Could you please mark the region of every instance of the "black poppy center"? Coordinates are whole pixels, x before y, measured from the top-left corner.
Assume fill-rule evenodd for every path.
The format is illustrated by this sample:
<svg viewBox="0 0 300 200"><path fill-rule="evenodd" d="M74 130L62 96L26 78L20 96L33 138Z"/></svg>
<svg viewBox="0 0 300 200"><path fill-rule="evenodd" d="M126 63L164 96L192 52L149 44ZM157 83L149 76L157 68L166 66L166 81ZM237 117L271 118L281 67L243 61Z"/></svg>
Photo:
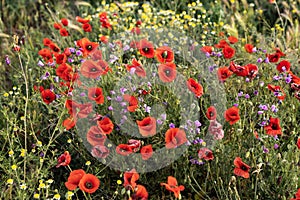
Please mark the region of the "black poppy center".
<svg viewBox="0 0 300 200"><path fill-rule="evenodd" d="M243 171L247 171L247 167L243 165L242 164L241 168Z"/></svg>
<svg viewBox="0 0 300 200"><path fill-rule="evenodd" d="M87 50L91 51L93 49L92 45L89 45L85 48L87 48Z"/></svg>
<svg viewBox="0 0 300 200"><path fill-rule="evenodd" d="M272 124L271 128L274 130L277 130L278 129L278 125L276 124Z"/></svg>
<svg viewBox="0 0 300 200"><path fill-rule="evenodd" d="M150 48L146 47L142 49L144 50L143 51L147 53L149 50L149 49Z"/></svg>
<svg viewBox="0 0 300 200"><path fill-rule="evenodd" d="M168 55L168 52L166 51L165 50L162 54L162 58L165 58L166 59Z"/></svg>
<svg viewBox="0 0 300 200"><path fill-rule="evenodd" d="M95 134L95 138L102 138L102 135L100 134Z"/></svg>
<svg viewBox="0 0 300 200"><path fill-rule="evenodd" d="M209 117L213 117L214 116L214 112L210 111L209 115L211 116Z"/></svg>
<svg viewBox="0 0 300 200"><path fill-rule="evenodd" d="M86 188L91 189L93 188L93 184L90 182L86 182L85 184Z"/></svg>
<svg viewBox="0 0 300 200"><path fill-rule="evenodd" d="M53 50L55 51L53 52L58 52L60 50L56 47L55 46Z"/></svg>
<svg viewBox="0 0 300 200"><path fill-rule="evenodd" d="M45 99L47 100L51 100L51 97L50 96L46 96Z"/></svg>
<svg viewBox="0 0 300 200"><path fill-rule="evenodd" d="M91 68L90 72L91 71L92 72L96 72L97 70L97 68Z"/></svg>
<svg viewBox="0 0 300 200"><path fill-rule="evenodd" d="M166 70L165 71L166 76L169 76L171 73L172 72L168 69Z"/></svg>

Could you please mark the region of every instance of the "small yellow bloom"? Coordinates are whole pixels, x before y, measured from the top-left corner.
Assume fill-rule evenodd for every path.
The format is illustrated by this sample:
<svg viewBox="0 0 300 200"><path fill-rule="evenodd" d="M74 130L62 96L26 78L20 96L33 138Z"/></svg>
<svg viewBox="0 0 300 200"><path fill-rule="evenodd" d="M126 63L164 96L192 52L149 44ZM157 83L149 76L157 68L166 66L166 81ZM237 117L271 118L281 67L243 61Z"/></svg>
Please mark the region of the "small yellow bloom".
<svg viewBox="0 0 300 200"><path fill-rule="evenodd" d="M42 146L42 142L38 140L36 144L39 148L40 147Z"/></svg>
<svg viewBox="0 0 300 200"><path fill-rule="evenodd" d="M25 183L23 183L20 185L20 189L25 190L27 189L27 187Z"/></svg>
<svg viewBox="0 0 300 200"><path fill-rule="evenodd" d="M8 154L10 155L8 156L12 156L14 153L13 149L12 151L11 149Z"/></svg>
<svg viewBox="0 0 300 200"><path fill-rule="evenodd" d="M60 196L61 198L60 194L55 194L53 198L53 199L60 200Z"/></svg>
<svg viewBox="0 0 300 200"><path fill-rule="evenodd" d="M46 182L50 184L54 182L54 180L52 179L48 179Z"/></svg>
<svg viewBox="0 0 300 200"><path fill-rule="evenodd" d="M73 141L70 139L68 139L67 142L70 143Z"/></svg>
<svg viewBox="0 0 300 200"><path fill-rule="evenodd" d="M20 156L23 157L25 157L26 151L27 150L23 149L22 148Z"/></svg>
<svg viewBox="0 0 300 200"><path fill-rule="evenodd" d="M72 191L68 191L66 196L68 197L66 198L69 198L73 196L74 194Z"/></svg>
<svg viewBox="0 0 300 200"><path fill-rule="evenodd" d="M36 193L35 193L33 197L35 199L39 199L40 198L40 194Z"/></svg>
<svg viewBox="0 0 300 200"><path fill-rule="evenodd" d="M39 185L39 188L45 188L46 187L45 183L41 182Z"/></svg>
<svg viewBox="0 0 300 200"><path fill-rule="evenodd" d="M17 165L12 165L11 168L12 170L16 170L17 169Z"/></svg>
<svg viewBox="0 0 300 200"><path fill-rule="evenodd" d="M91 164L90 160L89 162L88 160L85 164L88 166L92 165Z"/></svg>
<svg viewBox="0 0 300 200"><path fill-rule="evenodd" d="M117 184L120 185L122 184L122 181L121 180L117 180Z"/></svg>
<svg viewBox="0 0 300 200"><path fill-rule="evenodd" d="M18 88L15 86L14 85L13 90L16 90Z"/></svg>
<svg viewBox="0 0 300 200"><path fill-rule="evenodd" d="M13 179L8 179L7 182L9 184L13 184Z"/></svg>
<svg viewBox="0 0 300 200"><path fill-rule="evenodd" d="M7 92L3 94L4 97L8 97L9 96L9 92L8 94Z"/></svg>
<svg viewBox="0 0 300 200"><path fill-rule="evenodd" d="M202 146L206 146L206 142L202 142L202 144L201 142Z"/></svg>
<svg viewBox="0 0 300 200"><path fill-rule="evenodd" d="M24 121L25 120L25 116L21 116L20 119L20 120Z"/></svg>

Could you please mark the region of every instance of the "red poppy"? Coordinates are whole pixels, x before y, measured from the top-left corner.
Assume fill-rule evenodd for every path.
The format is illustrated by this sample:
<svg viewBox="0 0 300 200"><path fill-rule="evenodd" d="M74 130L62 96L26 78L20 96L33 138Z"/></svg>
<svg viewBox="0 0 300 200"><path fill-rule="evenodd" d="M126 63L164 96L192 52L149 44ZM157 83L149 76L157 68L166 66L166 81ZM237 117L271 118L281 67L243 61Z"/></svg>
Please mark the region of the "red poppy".
<svg viewBox="0 0 300 200"><path fill-rule="evenodd" d="M213 47L211 46L203 46L201 49L202 52L211 54L213 50Z"/></svg>
<svg viewBox="0 0 300 200"><path fill-rule="evenodd" d="M92 26L88 23L84 23L86 24L82 24L82 28L84 31L85 32L91 32L92 30Z"/></svg>
<svg viewBox="0 0 300 200"><path fill-rule="evenodd" d="M108 41L108 37L103 35L103 37L102 35L99 39L102 43L107 44L109 40Z"/></svg>
<svg viewBox="0 0 300 200"><path fill-rule="evenodd" d="M85 57L90 54L94 51L96 50L99 45L98 43L89 41L89 39L87 38L83 38L79 40L76 43L78 46L82 48L81 50L83 54L83 57Z"/></svg>
<svg viewBox="0 0 300 200"><path fill-rule="evenodd" d="M137 185L134 190L134 192L131 197L132 199L133 200L147 200L148 198L148 193L145 187L141 185Z"/></svg>
<svg viewBox="0 0 300 200"><path fill-rule="evenodd" d="M44 38L43 41L44 46L49 46L52 42L52 40L48 38Z"/></svg>
<svg viewBox="0 0 300 200"><path fill-rule="evenodd" d="M218 67L217 73L218 77L221 82L223 82L234 73L228 69L230 68L226 67L220 67L219 69Z"/></svg>
<svg viewBox="0 0 300 200"><path fill-rule="evenodd" d="M86 135L87 141L93 146L100 145L104 145L105 142L107 137L98 127L99 126L92 126L88 131Z"/></svg>
<svg viewBox="0 0 300 200"><path fill-rule="evenodd" d="M61 22L64 26L68 26L68 20L66 18L62 18L61 21Z"/></svg>
<svg viewBox="0 0 300 200"><path fill-rule="evenodd" d="M140 134L144 137L147 137L152 136L156 134L156 119L152 117L147 117L140 121L139 120L135 121L137 122Z"/></svg>
<svg viewBox="0 0 300 200"><path fill-rule="evenodd" d="M282 90L280 86L276 86L271 84L268 84L268 89L272 91L277 98L277 99L282 100L284 100L286 95Z"/></svg>
<svg viewBox="0 0 300 200"><path fill-rule="evenodd" d="M109 22L109 20L107 16L107 14L108 13L104 12L99 14L100 22L102 23L102 27L104 28L108 28L108 29L112 30L111 25Z"/></svg>
<svg viewBox="0 0 300 200"><path fill-rule="evenodd" d="M95 147L94 145L91 151L92 156L96 158L103 158L103 159L107 157L108 156L110 151L109 150L106 146L100 145L96 145Z"/></svg>
<svg viewBox="0 0 300 200"><path fill-rule="evenodd" d="M90 103L80 104L74 101L70 100L66 100L66 104L65 105L68 110L70 115L74 117L83 118L85 118L92 112L93 108L93 107L92 103Z"/></svg>
<svg viewBox="0 0 300 200"><path fill-rule="evenodd" d="M244 178L249 178L249 172L251 167L244 163L243 163L241 158L240 157L236 157L234 161L235 168L234 170L234 174L238 176L240 176Z"/></svg>
<svg viewBox="0 0 300 200"><path fill-rule="evenodd" d="M133 153L132 147L130 145L126 144L119 144L116 148L116 153L120 154L121 155L126 156L132 153Z"/></svg>
<svg viewBox="0 0 300 200"><path fill-rule="evenodd" d="M296 194L295 193L296 198L292 198L291 200L300 200L300 190L299 188Z"/></svg>
<svg viewBox="0 0 300 200"><path fill-rule="evenodd" d="M105 117L97 121L97 124L100 129L101 130L103 134L110 134L113 130L114 126L113 122L109 119L111 118Z"/></svg>
<svg viewBox="0 0 300 200"><path fill-rule="evenodd" d="M140 63L134 58L132 61L131 65L126 64L126 69L129 71L134 70L134 73L140 77L145 77L146 75L146 73L142 66L142 64Z"/></svg>
<svg viewBox="0 0 300 200"><path fill-rule="evenodd" d="M91 20L87 19L84 19L79 16L76 16L76 21L83 24L87 23Z"/></svg>
<svg viewBox="0 0 300 200"><path fill-rule="evenodd" d="M102 67L95 62L91 60L86 60L86 61L82 63L80 70L81 74L85 77L95 79L102 75L104 72Z"/></svg>
<svg viewBox="0 0 300 200"><path fill-rule="evenodd" d="M49 48L53 51L57 53L60 52L60 49L57 44L56 44L52 42L52 43L49 44Z"/></svg>
<svg viewBox="0 0 300 200"><path fill-rule="evenodd" d="M231 61L230 63L229 70L236 74L238 76L242 76L244 77L248 75L249 73L248 68L246 67L235 64L234 61Z"/></svg>
<svg viewBox="0 0 300 200"><path fill-rule="evenodd" d="M218 44L214 45L216 48L223 48L227 46L229 46L229 45L226 41L222 39L223 40L220 40Z"/></svg>
<svg viewBox="0 0 300 200"><path fill-rule="evenodd" d="M96 101L97 104L103 104L104 102L104 96L102 90L102 88L98 88L98 87L96 88L89 88L88 91L88 98L91 100Z"/></svg>
<svg viewBox="0 0 300 200"><path fill-rule="evenodd" d="M203 95L203 88L201 84L200 84L192 78L189 78L187 82L188 89L195 94L196 97L199 98Z"/></svg>
<svg viewBox="0 0 300 200"><path fill-rule="evenodd" d="M152 145L147 145L142 147L140 152L143 160L147 160L152 156L153 152Z"/></svg>
<svg viewBox="0 0 300 200"><path fill-rule="evenodd" d="M276 53L280 55L282 57L286 56L287 55L283 53L279 48L275 48Z"/></svg>
<svg viewBox="0 0 300 200"><path fill-rule="evenodd" d="M217 117L217 111L215 107L214 106L210 106L208 109L207 107L206 116L208 119L209 120L215 120Z"/></svg>
<svg viewBox="0 0 300 200"><path fill-rule="evenodd" d="M69 32L64 28L61 28L60 31L60 35L64 37L69 36Z"/></svg>
<svg viewBox="0 0 300 200"><path fill-rule="evenodd" d="M44 48L42 49L37 53L41 56L42 56L45 62L49 63L53 62L53 60L51 52L49 49Z"/></svg>
<svg viewBox="0 0 300 200"><path fill-rule="evenodd" d="M228 121L230 124L231 125L232 125L238 121L240 120L239 111L240 110L236 107L234 106L230 108L225 111L224 116L227 122Z"/></svg>
<svg viewBox="0 0 300 200"><path fill-rule="evenodd" d="M61 24L57 23L54 23L53 26L56 30L58 30L62 28Z"/></svg>
<svg viewBox="0 0 300 200"><path fill-rule="evenodd" d="M135 48L139 49L139 46L140 42L138 41L132 40L134 41L131 41L129 45L131 48Z"/></svg>
<svg viewBox="0 0 300 200"><path fill-rule="evenodd" d="M224 131L221 124L219 123L215 120L210 120L210 124L208 128L209 133L213 135L214 140L219 140L223 138L224 136Z"/></svg>
<svg viewBox="0 0 300 200"><path fill-rule="evenodd" d="M91 174L85 174L80 181L78 187L79 185L79 188L83 191L87 193L91 193L90 194L95 192L99 187L100 183L100 181L95 175Z"/></svg>
<svg viewBox="0 0 300 200"><path fill-rule="evenodd" d="M138 35L142 34L141 33L141 29L137 27L135 27L131 29L131 33Z"/></svg>
<svg viewBox="0 0 300 200"><path fill-rule="evenodd" d="M176 178L171 176L168 176L168 180L167 183L161 183L160 182L161 186L165 186L165 188L169 191L173 192L175 196L175 198L179 198L180 194L180 192L184 190L186 188L182 185L178 186L178 184Z"/></svg>
<svg viewBox="0 0 300 200"><path fill-rule="evenodd" d="M148 58L153 58L155 53L154 51L154 47L153 44L146 39L141 39L143 40L140 40L138 47L139 45L139 52L140 52L142 56L144 56Z"/></svg>
<svg viewBox="0 0 300 200"><path fill-rule="evenodd" d="M162 82L173 82L171 81L175 80L176 76L176 65L173 63L167 63L163 64L160 64L158 67L158 73L159 77Z"/></svg>
<svg viewBox="0 0 300 200"><path fill-rule="evenodd" d="M273 136L280 135L282 135L282 131L280 126L280 122L279 118L274 118L270 117L269 124L263 128L266 130L266 134Z"/></svg>
<svg viewBox="0 0 300 200"><path fill-rule="evenodd" d="M300 84L300 77L299 77L292 73L294 72L290 71L289 70L289 74L292 78L292 83L299 84Z"/></svg>
<svg viewBox="0 0 300 200"><path fill-rule="evenodd" d="M138 107L138 101L136 97L128 95L129 94L124 94L126 95L123 95L124 100L128 102L130 104L127 106L127 110L130 112L135 112L135 111Z"/></svg>
<svg viewBox="0 0 300 200"><path fill-rule="evenodd" d="M253 53L253 48L255 47L251 44L245 44L244 47L246 51L246 52L251 53Z"/></svg>
<svg viewBox="0 0 300 200"><path fill-rule="evenodd" d="M252 79L255 78L258 72L258 67L256 65L252 64L248 64L244 67L247 68L248 74L247 76Z"/></svg>
<svg viewBox="0 0 300 200"><path fill-rule="evenodd" d="M90 54L91 58L93 61L97 61L102 60L102 51L100 50L96 50L94 51Z"/></svg>
<svg viewBox="0 0 300 200"><path fill-rule="evenodd" d="M139 178L139 174L137 173L135 169L131 169L133 170L124 173L124 184L123 184L125 188L129 189L133 189L137 186L136 182Z"/></svg>
<svg viewBox="0 0 300 200"><path fill-rule="evenodd" d="M155 51L155 55L157 59L160 63L172 62L174 58L174 54L171 48L167 46L161 46L163 47L158 47Z"/></svg>
<svg viewBox="0 0 300 200"><path fill-rule="evenodd" d="M175 148L187 142L186 133L185 134L184 130L177 128L169 128L165 134L165 136L166 148L168 149Z"/></svg>
<svg viewBox="0 0 300 200"><path fill-rule="evenodd" d="M235 54L235 49L229 46L225 46L222 51L223 54L225 59L229 59L233 57Z"/></svg>
<svg viewBox="0 0 300 200"><path fill-rule="evenodd" d="M298 138L297 143L297 148L300 149L300 138Z"/></svg>
<svg viewBox="0 0 300 200"><path fill-rule="evenodd" d="M289 72L290 68L290 62L286 60L283 60L278 64L276 69L280 72Z"/></svg>
<svg viewBox="0 0 300 200"><path fill-rule="evenodd" d="M55 56L56 60L57 65L58 64L62 64L66 62L67 61L67 57L63 52L62 54L58 54Z"/></svg>
<svg viewBox="0 0 300 200"><path fill-rule="evenodd" d="M63 126L67 129L65 130L69 130L73 128L76 124L76 119L72 117L70 117L68 118L63 121Z"/></svg>
<svg viewBox="0 0 300 200"><path fill-rule="evenodd" d="M231 44L234 44L239 41L238 40L237 38L233 36L230 36L227 38Z"/></svg>
<svg viewBox="0 0 300 200"><path fill-rule="evenodd" d="M198 151L198 155L199 159L203 159L207 161L208 160L213 160L214 158L212 151L207 148L202 148Z"/></svg>
<svg viewBox="0 0 300 200"><path fill-rule="evenodd" d="M60 77L62 79L69 82L72 81L74 81L79 78L79 77L78 73L74 73L73 70L73 69L70 65L66 63L63 63L59 65L56 70L56 75Z"/></svg>
<svg viewBox="0 0 300 200"><path fill-rule="evenodd" d="M281 57L279 53L276 53L272 54L268 54L266 55L269 60L269 62L274 63L278 62L280 58Z"/></svg>
<svg viewBox="0 0 300 200"><path fill-rule="evenodd" d="M68 151L65 151L64 154L60 155L57 160L58 160L58 165L57 163L56 168L59 168L61 166L68 166L70 164L71 160L71 156Z"/></svg>
<svg viewBox="0 0 300 200"><path fill-rule="evenodd" d="M68 190L75 190L79 184L80 181L85 174L85 171L81 169L77 169L79 170L74 170L71 172L70 173L69 178L68 176L68 180L69 181L65 182L65 186L66 186Z"/></svg>
<svg viewBox="0 0 300 200"><path fill-rule="evenodd" d="M43 100L46 104L49 104L53 102L56 98L55 92L54 94L50 89L45 89L47 90L43 90L41 93L41 96Z"/></svg>

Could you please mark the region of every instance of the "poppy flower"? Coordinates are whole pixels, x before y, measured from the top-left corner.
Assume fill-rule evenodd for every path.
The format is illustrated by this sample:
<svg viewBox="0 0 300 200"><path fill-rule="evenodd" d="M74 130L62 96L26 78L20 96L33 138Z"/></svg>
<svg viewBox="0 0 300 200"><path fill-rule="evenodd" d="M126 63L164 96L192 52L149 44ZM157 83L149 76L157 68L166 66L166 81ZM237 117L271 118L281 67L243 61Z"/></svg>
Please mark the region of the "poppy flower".
<svg viewBox="0 0 300 200"><path fill-rule="evenodd" d="M144 137L147 137L152 136L156 134L156 119L152 117L147 117L140 121L139 120L135 121L137 122L140 134Z"/></svg>
<svg viewBox="0 0 300 200"><path fill-rule="evenodd" d="M60 77L62 79L69 82L72 81L74 81L79 78L79 77L78 73L74 73L73 70L73 69L70 65L66 63L63 63L59 65L56 70L56 75Z"/></svg>
<svg viewBox="0 0 300 200"><path fill-rule="evenodd" d="M102 132L103 134L107 134L107 135L111 133L113 131L114 125L112 121L109 119L111 118L105 117L97 121L97 124L99 128Z"/></svg>
<svg viewBox="0 0 300 200"><path fill-rule="evenodd" d="M87 60L83 62L81 66L80 71L83 76L88 78L95 79L102 75L103 74L103 70L100 65L99 65L95 62L91 60Z"/></svg>
<svg viewBox="0 0 300 200"><path fill-rule="evenodd" d="M281 57L285 57L287 55L283 53L280 49L281 48L275 48L276 53L280 55Z"/></svg>
<svg viewBox="0 0 300 200"><path fill-rule="evenodd" d="M282 100L284 100L286 95L282 90L280 86L276 86L271 84L268 84L268 89L272 91L277 98L277 99Z"/></svg>
<svg viewBox="0 0 300 200"><path fill-rule="evenodd" d="M140 140L130 139L127 144L128 144L134 153L139 151L141 146L141 141Z"/></svg>
<svg viewBox="0 0 300 200"><path fill-rule="evenodd" d="M94 51L90 54L91 58L93 61L97 61L102 60L102 51L100 50L96 50Z"/></svg>
<svg viewBox="0 0 300 200"><path fill-rule="evenodd" d="M165 188L169 191L174 193L175 197L175 198L179 198L180 194L180 192L184 190L186 188L182 185L178 186L178 184L176 178L171 176L168 176L168 179L167 183L160 183L161 186L165 186Z"/></svg>
<svg viewBox="0 0 300 200"><path fill-rule="evenodd" d="M199 159L203 159L207 161L209 160L213 160L214 158L212 151L207 148L202 148L198 151L198 155Z"/></svg>
<svg viewBox="0 0 300 200"><path fill-rule="evenodd" d="M253 53L253 48L255 47L251 44L245 44L244 47L246 51L246 52L251 53Z"/></svg>
<svg viewBox="0 0 300 200"><path fill-rule="evenodd" d="M66 104L65 105L68 110L69 114L74 117L85 118L92 112L93 108L93 107L92 103L90 103L80 104L74 101L70 100L66 100Z"/></svg>
<svg viewBox="0 0 300 200"><path fill-rule="evenodd" d="M225 46L222 51L223 54L225 59L229 59L233 57L235 54L235 49L229 46Z"/></svg>
<svg viewBox="0 0 300 200"><path fill-rule="evenodd" d="M164 64L160 64L158 67L158 74L161 81L166 83L167 82L173 82L171 81L175 80L176 76L176 65L173 63L166 63Z"/></svg>
<svg viewBox="0 0 300 200"><path fill-rule="evenodd" d="M52 42L52 40L48 38L44 38L43 41L44 46L49 46Z"/></svg>
<svg viewBox="0 0 300 200"><path fill-rule="evenodd" d="M120 154L121 155L126 156L132 153L133 153L132 147L130 145L126 144L119 144L116 148L116 153Z"/></svg>
<svg viewBox="0 0 300 200"><path fill-rule="evenodd" d="M99 126L92 126L88 131L86 135L87 141L93 146L100 145L104 145L105 142L107 137L106 136L98 127Z"/></svg>
<svg viewBox="0 0 300 200"><path fill-rule="evenodd" d="M51 52L49 49L44 48L42 49L37 53L41 56L42 56L44 61L48 63L54 62L53 61L53 60Z"/></svg>
<svg viewBox="0 0 300 200"><path fill-rule="evenodd" d="M69 178L68 176L68 180L69 181L65 182L65 186L66 186L68 190L75 190L79 184L80 181L85 174L85 171L81 169L77 169L79 170L74 170L71 172L70 173Z"/></svg>
<svg viewBox="0 0 300 200"><path fill-rule="evenodd" d="M199 98L203 95L203 89L202 85L197 82L192 78L189 78L187 82L188 89L195 94L196 97Z"/></svg>
<svg viewBox="0 0 300 200"><path fill-rule="evenodd" d="M276 69L280 72L288 72L290 69L290 62L286 60L282 60L277 66Z"/></svg>
<svg viewBox="0 0 300 200"><path fill-rule="evenodd" d="M247 68L248 74L247 76L252 79L255 78L258 72L258 67L256 65L252 64L247 64L245 67Z"/></svg>
<svg viewBox="0 0 300 200"><path fill-rule="evenodd" d="M167 149L175 148L187 142L186 133L185 134L184 130L177 128L169 128L165 134L165 140L166 144L165 144Z"/></svg>
<svg viewBox="0 0 300 200"><path fill-rule="evenodd" d="M100 22L102 23L102 27L104 28L108 28L108 29L112 30L111 25L109 22L109 20L107 16L107 13L105 12L103 12L99 14Z"/></svg>
<svg viewBox="0 0 300 200"><path fill-rule="evenodd" d="M141 29L137 27L135 27L131 29L131 33L133 34L140 35L141 33Z"/></svg>
<svg viewBox="0 0 300 200"><path fill-rule="evenodd" d="M154 49L154 48L153 44L146 39L141 39L143 40L140 40L138 47L139 45L139 52L140 52L142 56L144 56L148 58L153 58L155 54Z"/></svg>
<svg viewBox="0 0 300 200"><path fill-rule="evenodd" d="M62 54L58 54L55 56L56 60L56 63L59 64L65 63L67 61L67 57L63 52Z"/></svg>
<svg viewBox="0 0 300 200"><path fill-rule="evenodd" d="M60 23L54 23L53 26L56 30L58 30L62 28L62 27Z"/></svg>
<svg viewBox="0 0 300 200"><path fill-rule="evenodd" d="M129 103L127 107L127 110L130 112L135 112L135 111L138 107L138 101L136 97L128 95L129 94L124 94L123 96L124 100L128 102Z"/></svg>
<svg viewBox="0 0 300 200"><path fill-rule="evenodd" d="M202 52L211 54L213 50L213 47L211 46L203 46L201 49Z"/></svg>
<svg viewBox="0 0 300 200"><path fill-rule="evenodd" d="M49 44L49 48L53 51L57 53L60 52L60 49L57 44L56 44L52 42L52 43Z"/></svg>
<svg viewBox="0 0 300 200"><path fill-rule="evenodd" d="M230 63L229 70L236 74L238 76L242 76L244 77L248 75L249 73L248 68L246 67L235 64L234 61L231 61Z"/></svg>
<svg viewBox="0 0 300 200"><path fill-rule="evenodd" d="M294 72L290 71L289 70L289 74L292 78L292 83L299 84L300 84L300 77L299 77L292 73Z"/></svg>
<svg viewBox="0 0 300 200"><path fill-rule="evenodd" d="M281 57L279 53L276 53L272 54L268 54L266 55L269 61L269 62L274 63L278 62L280 58Z"/></svg>
<svg viewBox="0 0 300 200"><path fill-rule="evenodd" d="M226 41L222 39L223 40L220 40L218 44L214 45L216 48L225 48L226 46L230 46L229 45Z"/></svg>
<svg viewBox="0 0 300 200"><path fill-rule="evenodd" d="M102 43L107 44L109 40L108 41L108 37L103 35L103 37L102 35L99 39Z"/></svg>
<svg viewBox="0 0 300 200"><path fill-rule="evenodd" d="M60 35L64 37L69 36L69 32L64 28L61 28L59 34L60 32Z"/></svg>
<svg viewBox="0 0 300 200"><path fill-rule="evenodd" d="M221 124L219 123L215 120L210 120L210 124L208 129L209 133L213 135L214 139L215 140L219 140L223 138L224 136L224 131Z"/></svg>
<svg viewBox="0 0 300 200"><path fill-rule="evenodd" d="M83 54L83 57L85 57L90 54L94 51L96 50L99 45L99 44L95 42L91 42L88 38L83 38L81 39L76 42L77 46L81 47L81 50Z"/></svg>
<svg viewBox="0 0 300 200"><path fill-rule="evenodd" d="M64 26L68 26L68 20L66 18L62 18L61 21L61 22Z"/></svg>
<svg viewBox="0 0 300 200"><path fill-rule="evenodd" d="M124 184L123 184L126 189L133 189L137 186L136 182L139 178L139 174L137 173L135 169L131 169L133 170L124 173Z"/></svg>
<svg viewBox="0 0 300 200"><path fill-rule="evenodd" d="M282 135L282 131L280 126L280 122L279 118L274 118L270 117L269 124L264 127L265 131L266 129L266 134L273 136L280 135Z"/></svg>
<svg viewBox="0 0 300 200"><path fill-rule="evenodd" d="M297 143L297 148L300 149L300 138L298 138Z"/></svg>
<svg viewBox="0 0 300 200"><path fill-rule="evenodd" d="M43 90L41 93L41 96L43 100L46 104L51 104L49 103L53 102L56 98L55 92L54 94L50 89L45 89L47 90Z"/></svg>
<svg viewBox="0 0 300 200"><path fill-rule="evenodd" d="M228 69L230 68L226 67L220 67L220 69L219 67L217 71L218 79L222 82L223 82L233 74L233 72Z"/></svg>
<svg viewBox="0 0 300 200"><path fill-rule="evenodd" d="M62 125L67 129L65 130L69 130L73 128L76 124L76 119L72 117L70 117L64 120Z"/></svg>
<svg viewBox="0 0 300 200"><path fill-rule="evenodd" d="M230 124L231 125L232 125L238 121L240 120L239 111L240 110L236 107L234 106L230 108L225 111L224 116L227 122L228 121Z"/></svg>
<svg viewBox="0 0 300 200"><path fill-rule="evenodd" d="M95 145L97 146L93 146L93 148L91 150L91 155L96 158L104 158L102 159L106 158L109 154L109 150L106 146L102 145Z"/></svg>
<svg viewBox="0 0 300 200"><path fill-rule="evenodd" d="M100 181L95 175L91 174L85 174L81 179L78 186L79 186L79 188L83 191L87 193L91 193L90 194L95 192L99 187L100 183Z"/></svg>
<svg viewBox="0 0 300 200"><path fill-rule="evenodd" d="M76 16L76 21L83 24L87 23L91 20L82 18L80 16Z"/></svg>
<svg viewBox="0 0 300 200"><path fill-rule="evenodd" d="M142 147L140 152L143 160L147 160L152 156L153 152L152 145L147 145Z"/></svg>
<svg viewBox="0 0 300 200"><path fill-rule="evenodd" d="M227 38L231 44L234 44L238 42L238 39L237 38L233 36L230 36Z"/></svg>
<svg viewBox="0 0 300 200"><path fill-rule="evenodd" d="M126 64L126 69L129 71L134 70L134 72L137 76L141 77L145 77L146 75L146 73L142 66L142 64L140 63L134 58L131 63L131 65Z"/></svg>
<svg viewBox="0 0 300 200"><path fill-rule="evenodd" d="M64 154L60 155L57 160L58 160L58 165L57 163L56 168L59 168L61 166L68 166L70 164L71 160L71 156L68 151L65 151Z"/></svg>
<svg viewBox="0 0 300 200"><path fill-rule="evenodd" d="M161 46L163 47L158 47L155 51L155 55L157 59L160 63L172 62L174 58L174 54L171 48L167 46Z"/></svg>
<svg viewBox="0 0 300 200"><path fill-rule="evenodd" d="M241 158L240 157L236 157L234 161L235 168L234 170L234 174L238 176L240 176L244 178L249 178L250 174L249 176L249 171L251 167L244 163L243 163Z"/></svg>
<svg viewBox="0 0 300 200"><path fill-rule="evenodd" d="M296 198L292 198L291 200L300 200L300 190L299 188L296 194L295 193Z"/></svg>
<svg viewBox="0 0 300 200"><path fill-rule="evenodd" d="M147 200L148 198L148 193L145 187L141 185L137 185L134 190L134 192L131 197L132 199L133 200Z"/></svg>
<svg viewBox="0 0 300 200"><path fill-rule="evenodd" d="M139 49L139 46L140 42L138 41L132 40L134 41L131 41L129 45L130 47L135 49Z"/></svg>
<svg viewBox="0 0 300 200"><path fill-rule="evenodd" d="M92 26L88 23L84 23L83 25L82 23L82 28L84 31L85 32L91 32L92 30Z"/></svg>
<svg viewBox="0 0 300 200"><path fill-rule="evenodd" d="M88 91L88 98L91 100L96 101L97 104L103 104L104 102L104 96L102 90L102 88L98 88L98 87L96 88L89 88Z"/></svg>
<svg viewBox="0 0 300 200"><path fill-rule="evenodd" d="M215 107L214 106L210 106L208 109L207 107L206 116L208 119L209 120L215 120L217 117L217 112Z"/></svg>

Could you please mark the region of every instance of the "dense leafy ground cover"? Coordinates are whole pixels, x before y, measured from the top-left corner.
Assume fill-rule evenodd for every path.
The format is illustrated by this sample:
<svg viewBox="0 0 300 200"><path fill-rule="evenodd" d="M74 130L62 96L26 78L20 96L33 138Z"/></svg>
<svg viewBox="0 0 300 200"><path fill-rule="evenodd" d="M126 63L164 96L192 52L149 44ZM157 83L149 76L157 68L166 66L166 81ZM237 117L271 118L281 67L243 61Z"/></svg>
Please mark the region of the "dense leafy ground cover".
<svg viewBox="0 0 300 200"><path fill-rule="evenodd" d="M300 95L299 48L299 1L194 1L173 1L169 3L159 0L151 2L96 2L80 1L68 2L20 1L16 4L1 0L0 42L1 100L0 124L1 148L1 199L7 199L294 199L300 199L299 189L300 143L298 125L300 118L299 103Z"/></svg>

